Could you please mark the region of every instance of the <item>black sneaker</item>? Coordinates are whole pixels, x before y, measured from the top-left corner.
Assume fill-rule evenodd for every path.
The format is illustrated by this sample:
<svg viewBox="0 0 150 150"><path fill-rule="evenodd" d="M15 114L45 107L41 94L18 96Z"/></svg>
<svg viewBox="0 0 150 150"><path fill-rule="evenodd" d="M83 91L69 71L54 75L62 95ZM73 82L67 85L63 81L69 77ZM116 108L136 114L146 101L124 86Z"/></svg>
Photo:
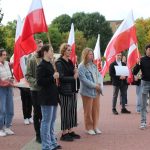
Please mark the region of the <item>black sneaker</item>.
<svg viewBox="0 0 150 150"><path fill-rule="evenodd" d="M124 107L121 111L121 113L130 114L132 112L129 111L125 108Z"/></svg>
<svg viewBox="0 0 150 150"><path fill-rule="evenodd" d="M56 147L51 150L55 150L62 149L62 146L61 145L57 145Z"/></svg>
<svg viewBox="0 0 150 150"><path fill-rule="evenodd" d="M82 137L74 132L72 132L68 134L75 139L80 139Z"/></svg>
<svg viewBox="0 0 150 150"><path fill-rule="evenodd" d="M65 134L63 136L63 133L60 139L60 140L65 141L70 141L68 142L74 141L73 137L70 136L69 133Z"/></svg>
<svg viewBox="0 0 150 150"><path fill-rule="evenodd" d="M57 148L58 149L62 149L62 146L61 145L57 145L56 149Z"/></svg>
<svg viewBox="0 0 150 150"><path fill-rule="evenodd" d="M112 111L114 115L118 115L118 113L116 109L112 109Z"/></svg>

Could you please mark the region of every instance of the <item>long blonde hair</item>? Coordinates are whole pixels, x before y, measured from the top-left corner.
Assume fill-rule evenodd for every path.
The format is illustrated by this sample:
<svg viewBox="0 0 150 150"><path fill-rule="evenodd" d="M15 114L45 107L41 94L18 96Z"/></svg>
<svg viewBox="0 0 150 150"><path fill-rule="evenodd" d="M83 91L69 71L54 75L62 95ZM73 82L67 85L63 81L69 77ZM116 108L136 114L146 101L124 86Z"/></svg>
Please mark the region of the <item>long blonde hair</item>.
<svg viewBox="0 0 150 150"><path fill-rule="evenodd" d="M87 47L88 48L85 48L82 52L82 61L84 65L87 65L88 61L88 56L89 52L92 52L93 54L93 50L92 49Z"/></svg>

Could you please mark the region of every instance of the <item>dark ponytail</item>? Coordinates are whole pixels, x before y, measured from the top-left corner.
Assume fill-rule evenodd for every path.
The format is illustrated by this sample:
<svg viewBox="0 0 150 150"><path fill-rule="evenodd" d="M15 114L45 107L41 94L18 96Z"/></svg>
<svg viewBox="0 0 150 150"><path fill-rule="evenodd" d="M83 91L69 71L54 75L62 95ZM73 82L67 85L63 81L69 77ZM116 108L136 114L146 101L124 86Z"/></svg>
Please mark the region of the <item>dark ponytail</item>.
<svg viewBox="0 0 150 150"><path fill-rule="evenodd" d="M48 52L50 48L50 45L46 44L47 45L43 45L41 49L36 53L38 53L38 57L41 58L45 57L44 56L44 52Z"/></svg>

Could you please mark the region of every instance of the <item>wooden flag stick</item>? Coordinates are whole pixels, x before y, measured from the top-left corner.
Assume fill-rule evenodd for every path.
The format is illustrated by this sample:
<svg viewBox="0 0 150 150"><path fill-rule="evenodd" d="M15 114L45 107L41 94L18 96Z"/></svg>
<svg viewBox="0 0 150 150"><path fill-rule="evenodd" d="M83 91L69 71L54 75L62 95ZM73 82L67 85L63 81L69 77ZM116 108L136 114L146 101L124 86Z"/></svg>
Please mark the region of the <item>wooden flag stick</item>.
<svg viewBox="0 0 150 150"><path fill-rule="evenodd" d="M53 50L53 49L50 38L49 32L47 32L47 34L48 42L53 53L54 53ZM55 64L54 55L53 58L51 62L52 62L53 67L56 73L57 72L58 72ZM56 84L58 87L59 83L59 79L56 79Z"/></svg>

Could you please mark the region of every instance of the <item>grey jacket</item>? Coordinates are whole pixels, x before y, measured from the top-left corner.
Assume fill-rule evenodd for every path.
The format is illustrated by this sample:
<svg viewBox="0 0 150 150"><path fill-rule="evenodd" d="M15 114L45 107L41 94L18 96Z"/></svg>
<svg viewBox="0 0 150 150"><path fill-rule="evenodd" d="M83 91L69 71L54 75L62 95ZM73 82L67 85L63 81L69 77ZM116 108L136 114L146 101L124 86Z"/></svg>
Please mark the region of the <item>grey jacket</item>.
<svg viewBox="0 0 150 150"><path fill-rule="evenodd" d="M95 64L91 63L90 63L86 66L82 63L80 63L79 66L78 70L79 70L80 87L80 90L79 91L81 95L90 97L95 98L97 95L98 94L96 90L96 84L98 84L98 82L101 86L101 90L103 87L103 79L97 68Z"/></svg>

